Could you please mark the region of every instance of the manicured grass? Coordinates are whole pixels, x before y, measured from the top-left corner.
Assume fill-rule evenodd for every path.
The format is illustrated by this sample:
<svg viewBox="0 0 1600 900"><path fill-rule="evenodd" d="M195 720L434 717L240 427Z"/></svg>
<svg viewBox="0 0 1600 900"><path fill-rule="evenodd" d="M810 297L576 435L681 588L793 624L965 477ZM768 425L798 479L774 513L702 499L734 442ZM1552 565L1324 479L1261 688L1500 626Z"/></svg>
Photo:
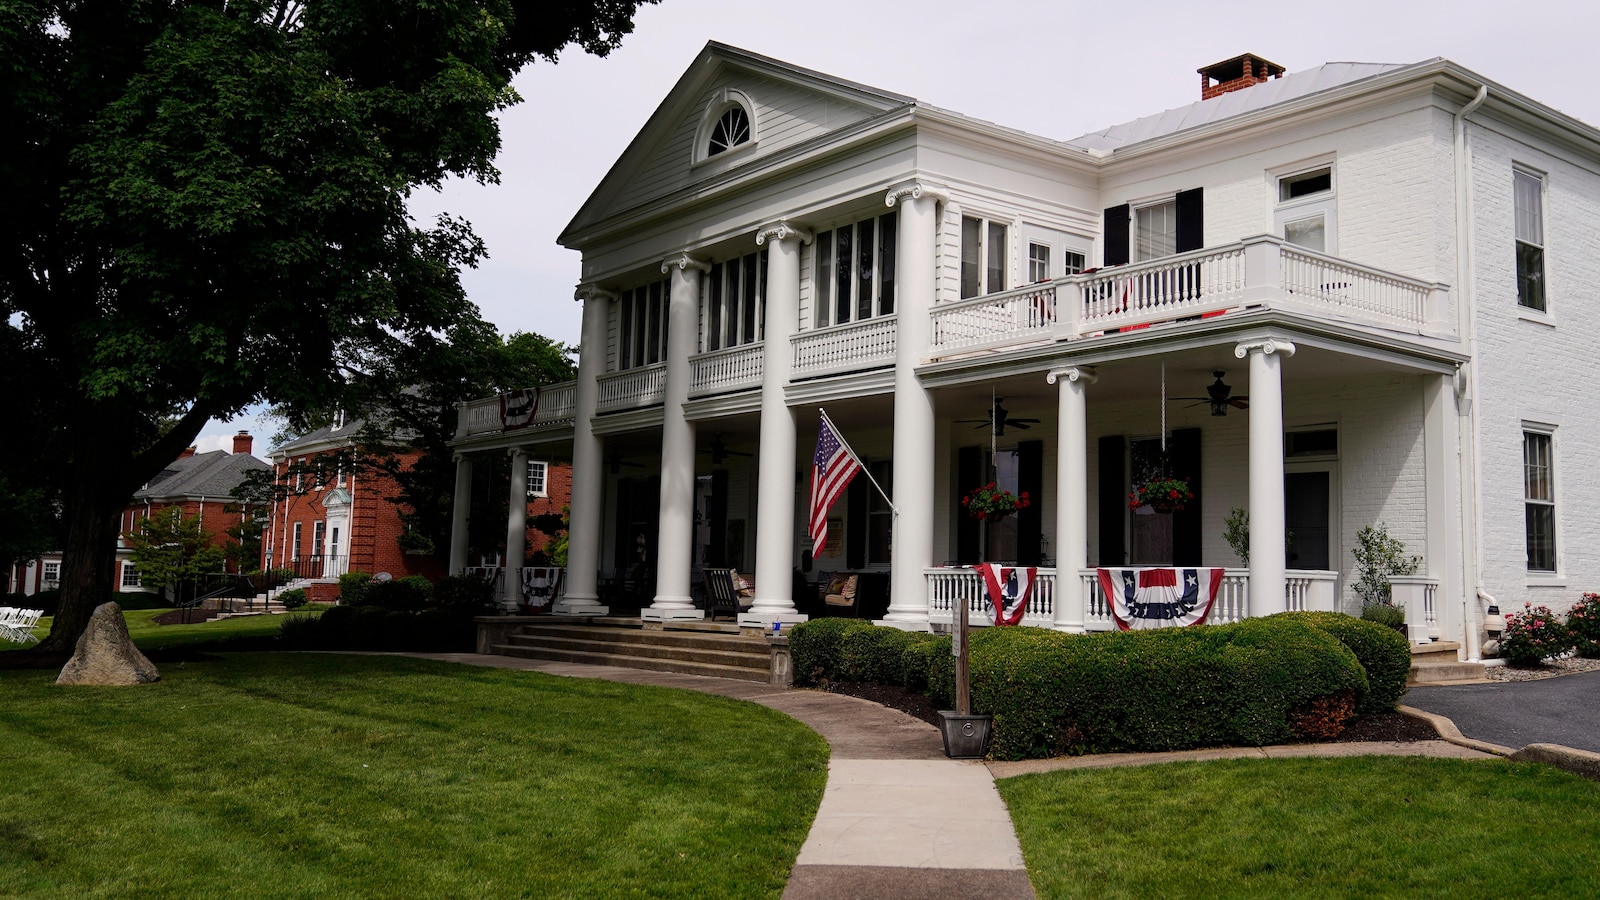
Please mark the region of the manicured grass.
<svg viewBox="0 0 1600 900"><path fill-rule="evenodd" d="M415 897L778 896L821 799L828 753L823 739L791 719L760 706L681 691L461 666L405 658L299 654L231 654L217 661L166 665L158 684L132 688L58 688L52 671L0 672L0 746L7 778L0 810L0 896L394 896Z"/></svg>
<svg viewBox="0 0 1600 900"><path fill-rule="evenodd" d="M137 646L146 651L207 644L233 639L277 635L286 615L319 615L327 606L316 603L290 614L230 617L192 624L158 625L153 621L157 616L174 611L168 608L124 610L123 614L131 637ZM42 639L49 633L52 619L44 616L37 625L34 633ZM0 650L17 649L20 645L0 640Z"/></svg>
<svg viewBox="0 0 1600 900"><path fill-rule="evenodd" d="M1238 760L1028 775L997 782L1015 822L1032 882L1040 897L1590 897L1600 895L1600 868L1591 863L1591 849L1600 844L1600 786L1552 768L1519 764L1395 757L1357 757L1348 759Z"/></svg>

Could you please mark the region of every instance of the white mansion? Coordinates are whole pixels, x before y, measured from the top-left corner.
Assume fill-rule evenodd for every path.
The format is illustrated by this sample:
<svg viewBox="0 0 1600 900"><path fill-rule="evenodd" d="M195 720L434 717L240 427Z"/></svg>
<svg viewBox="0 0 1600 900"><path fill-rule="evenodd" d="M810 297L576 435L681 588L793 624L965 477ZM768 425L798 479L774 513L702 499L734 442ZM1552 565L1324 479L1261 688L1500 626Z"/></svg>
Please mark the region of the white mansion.
<svg viewBox="0 0 1600 900"><path fill-rule="evenodd" d="M511 453L515 497L528 460L572 460L571 545L562 613L600 614L608 585L646 578L644 620L700 618L698 570L718 566L754 573L754 604L742 624L796 621L820 572L886 572L885 623L918 630L950 620L952 603L976 601L980 559L1042 567L1026 622L1073 631L1112 627L1092 566L1228 566L1213 622L1302 608L1355 610L1353 546L1362 527L1382 524L1422 561L1415 576L1394 580L1417 634L1456 640L1474 657L1486 605L1565 604L1600 583L1600 459L1593 335L1600 324L1600 131L1441 58L1408 65L1332 63L1294 74L1250 54L1203 69L1201 101L1066 141L1026 134L713 42L684 74L559 239L583 254L581 357L577 382L541 387L531 424L507 429L497 397L466 405L456 443L464 485L476 456ZM819 409L824 409L894 504L859 478L832 512L827 551L813 560L805 523ZM1019 515L991 523L964 515L961 498L991 480L1033 500ZM1129 491L1162 473L1186 481L1196 499L1171 515L1130 508ZM1230 547L1223 524L1235 507L1249 511L1248 565ZM465 491L459 492L452 570L467 566ZM520 562L522 503L510 502L508 575Z"/></svg>

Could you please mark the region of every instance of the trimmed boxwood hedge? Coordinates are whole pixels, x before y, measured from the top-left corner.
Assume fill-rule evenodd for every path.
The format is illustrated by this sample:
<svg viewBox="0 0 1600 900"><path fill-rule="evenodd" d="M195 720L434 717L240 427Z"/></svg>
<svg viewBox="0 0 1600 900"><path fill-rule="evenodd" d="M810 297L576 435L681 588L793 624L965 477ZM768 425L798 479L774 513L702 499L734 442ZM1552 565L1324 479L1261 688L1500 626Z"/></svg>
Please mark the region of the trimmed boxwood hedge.
<svg viewBox="0 0 1600 900"><path fill-rule="evenodd" d="M1392 711L1405 691L1412 662L1410 646L1405 637L1392 628L1341 613L1331 612L1289 612L1270 617L1298 619L1331 634L1353 652L1365 671L1369 682L1369 691L1360 701L1357 712L1361 714Z"/></svg>
<svg viewBox="0 0 1600 900"><path fill-rule="evenodd" d="M1360 659L1332 631L1341 629L1375 659L1388 660L1384 645L1338 623L1323 628L1300 616L1280 616L1221 626L1077 635L1026 627L977 629L971 635L971 685L974 711L996 716L991 754L1000 759L1034 758L1070 753L1128 750L1158 751L1222 745L1260 745L1291 740L1290 714L1307 709L1313 701L1345 694L1362 702L1370 690ZM821 619L795 626L790 641L798 684L867 680L905 685L924 692L946 709L953 703L954 669L949 637L902 632L856 620Z"/></svg>

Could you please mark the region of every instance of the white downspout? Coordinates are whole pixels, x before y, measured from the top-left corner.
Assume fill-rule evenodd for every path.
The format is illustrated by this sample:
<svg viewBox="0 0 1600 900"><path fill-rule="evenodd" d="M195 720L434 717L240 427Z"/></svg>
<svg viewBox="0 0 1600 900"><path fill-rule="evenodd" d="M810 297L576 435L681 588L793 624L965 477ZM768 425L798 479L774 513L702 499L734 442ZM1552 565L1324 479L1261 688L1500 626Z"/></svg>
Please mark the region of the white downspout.
<svg viewBox="0 0 1600 900"><path fill-rule="evenodd" d="M1481 84L1474 98L1454 116L1454 141L1456 228L1456 256L1459 329L1469 356L1466 377L1467 414L1458 420L1458 426L1467 432L1458 438L1458 472L1471 472L1471 484L1461 491L1462 509L1464 583L1474 586L1464 605L1463 625L1465 650L1468 661L1481 660L1479 637L1479 596L1483 593L1481 562L1483 546L1479 515L1481 500L1481 458L1477 409L1473 408L1479 391L1477 356L1475 292L1473 278L1473 222L1471 170L1466 139L1466 118L1484 103L1488 95L1488 84ZM1470 464L1462 465L1459 456L1463 452L1470 452ZM1463 387L1458 383L1458 403Z"/></svg>

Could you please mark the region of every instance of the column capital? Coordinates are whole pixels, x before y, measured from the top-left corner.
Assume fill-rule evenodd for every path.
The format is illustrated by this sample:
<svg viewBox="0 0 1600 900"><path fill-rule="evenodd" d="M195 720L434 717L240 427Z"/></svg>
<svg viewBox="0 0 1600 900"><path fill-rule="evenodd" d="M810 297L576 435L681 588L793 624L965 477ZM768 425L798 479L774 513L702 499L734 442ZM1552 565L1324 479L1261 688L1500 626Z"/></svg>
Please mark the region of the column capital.
<svg viewBox="0 0 1600 900"><path fill-rule="evenodd" d="M1294 355L1297 349L1294 343L1282 339L1269 338L1265 339L1244 341L1237 344L1234 350L1235 358L1244 359L1253 351L1258 351L1265 355L1279 354L1286 358Z"/></svg>
<svg viewBox="0 0 1600 900"><path fill-rule="evenodd" d="M1062 378L1072 383L1081 382L1091 384L1097 382L1098 377L1094 368L1086 366L1067 366L1051 369L1047 375L1047 383L1054 385Z"/></svg>
<svg viewBox="0 0 1600 900"><path fill-rule="evenodd" d="M529 455L528 447L519 445L514 447L507 448L506 452L507 456L513 458L513 459L519 455L525 456Z"/></svg>
<svg viewBox="0 0 1600 900"><path fill-rule="evenodd" d="M939 202L950 203L950 197L947 191L941 186L919 180L913 179L893 186L886 192L885 201L887 207L895 207L904 198L919 199L924 196L929 196Z"/></svg>
<svg viewBox="0 0 1600 900"><path fill-rule="evenodd" d="M596 300L615 301L618 297L617 293L593 283L583 283L576 286L573 299L580 301Z"/></svg>
<svg viewBox="0 0 1600 900"><path fill-rule="evenodd" d="M456 452L452 454L452 461L458 464L466 460L468 456L464 453L460 452Z"/></svg>
<svg viewBox="0 0 1600 900"><path fill-rule="evenodd" d="M803 244L810 244L814 238L812 232L790 223L787 219L783 218L774 223L767 223L756 230L755 243L759 246L764 244L769 238L775 241L780 241L791 238L798 238Z"/></svg>
<svg viewBox="0 0 1600 900"><path fill-rule="evenodd" d="M672 268L676 267L681 270L686 270L693 268L703 273L708 273L711 268L709 263L691 256L686 251L663 260L660 271L664 274L669 273Z"/></svg>

